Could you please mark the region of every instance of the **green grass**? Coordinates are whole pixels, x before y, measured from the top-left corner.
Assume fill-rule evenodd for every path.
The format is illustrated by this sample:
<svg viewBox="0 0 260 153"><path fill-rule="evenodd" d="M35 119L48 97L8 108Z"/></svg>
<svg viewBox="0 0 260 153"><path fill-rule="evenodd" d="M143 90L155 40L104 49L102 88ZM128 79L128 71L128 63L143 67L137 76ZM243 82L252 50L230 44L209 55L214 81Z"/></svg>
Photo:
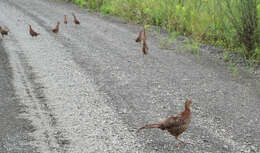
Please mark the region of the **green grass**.
<svg viewBox="0 0 260 153"><path fill-rule="evenodd" d="M222 60L226 62L229 61L229 53L227 52L222 56Z"/></svg>
<svg viewBox="0 0 260 153"><path fill-rule="evenodd" d="M205 43L216 46L222 47L230 51L239 53L242 56L248 59L252 59L257 62L260 62L260 0L72 0L77 4L83 7L84 6L101 12L105 14L114 14L141 24L152 24L166 28L170 32L174 32L195 39L201 43Z"/></svg>
<svg viewBox="0 0 260 153"><path fill-rule="evenodd" d="M235 77L239 77L238 76L240 72L239 73L239 69L236 65L235 67L232 63L230 63L227 68L232 74L232 77L237 78Z"/></svg>

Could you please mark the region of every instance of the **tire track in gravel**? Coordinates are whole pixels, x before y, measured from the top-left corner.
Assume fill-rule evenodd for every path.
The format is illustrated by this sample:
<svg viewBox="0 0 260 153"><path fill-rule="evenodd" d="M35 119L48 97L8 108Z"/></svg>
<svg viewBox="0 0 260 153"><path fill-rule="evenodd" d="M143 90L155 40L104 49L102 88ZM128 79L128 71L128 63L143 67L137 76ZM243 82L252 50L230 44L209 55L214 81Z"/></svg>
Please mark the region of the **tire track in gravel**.
<svg viewBox="0 0 260 153"><path fill-rule="evenodd" d="M0 153L8 153L25 152L36 153L36 149L27 143L33 139L27 134L35 131L35 129L31 123L28 119L21 118L19 115L25 111L26 106L22 104L18 96L16 95L15 90L13 83L13 74L11 66L9 61L10 57L6 52L3 46L4 42L0 40L0 85L1 83L0 90L0 130L1 128L0 135ZM0 23L3 25L3 22Z"/></svg>
<svg viewBox="0 0 260 153"><path fill-rule="evenodd" d="M60 152L65 152L64 147L69 144L68 140L64 139L61 132L55 129L56 124L57 120L54 115L52 110L48 105L46 97L44 93L44 87L41 83L37 82L37 77L34 72L33 67L28 64L28 61L25 56L21 51L22 51L18 45L17 47L18 41L13 37L10 38L14 41L5 44L5 47L8 48L10 56L12 60L10 61L17 63L12 63L16 73L15 77L16 79L16 85L19 81L21 83L19 87L16 87L17 91L19 91L18 95L24 100L26 96L26 106L31 108L27 109L26 113L22 114L23 117L28 118L33 122L32 115L38 119L37 124L34 123L35 128L38 128L33 130L32 135L34 135L33 132L38 133L35 135L42 135L41 138L44 138L43 142L38 141L37 143L46 143L40 146L48 146L48 148L40 149L45 152L53 152L54 148ZM23 88L25 94L22 94L21 88ZM11 46L15 48L14 50L7 46ZM37 131L40 127L41 131Z"/></svg>

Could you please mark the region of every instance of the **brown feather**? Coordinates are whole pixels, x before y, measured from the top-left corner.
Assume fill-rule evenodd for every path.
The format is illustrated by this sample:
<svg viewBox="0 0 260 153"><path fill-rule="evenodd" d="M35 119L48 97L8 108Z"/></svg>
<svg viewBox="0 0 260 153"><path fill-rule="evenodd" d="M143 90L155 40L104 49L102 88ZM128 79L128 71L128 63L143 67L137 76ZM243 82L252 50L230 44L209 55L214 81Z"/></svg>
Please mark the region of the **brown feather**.
<svg viewBox="0 0 260 153"><path fill-rule="evenodd" d="M76 24L80 24L79 20L77 19L74 13L72 13L72 14L74 18L74 23Z"/></svg>
<svg viewBox="0 0 260 153"><path fill-rule="evenodd" d="M5 36L3 35L8 35L9 30L4 30L0 25L0 32L2 36L3 37Z"/></svg>
<svg viewBox="0 0 260 153"><path fill-rule="evenodd" d="M138 132L143 129L154 128L161 128L161 124L149 124L147 125L146 125L138 129L137 132Z"/></svg>
<svg viewBox="0 0 260 153"><path fill-rule="evenodd" d="M143 45L142 50L144 55L148 54L148 47L145 40L143 40Z"/></svg>
<svg viewBox="0 0 260 153"><path fill-rule="evenodd" d="M167 130L171 135L175 136L177 140L182 141L178 139L178 136L181 134L188 128L191 121L191 117L192 113L191 114L190 106L192 102L191 100L186 100L185 105L185 110L176 115L174 115L159 122L161 123L157 124L150 124L142 127L138 129L138 131L142 129L153 128L158 128L162 130Z"/></svg>
<svg viewBox="0 0 260 153"><path fill-rule="evenodd" d="M145 31L141 30L139 33L138 37L136 38L136 42L140 42L143 38L143 32Z"/></svg>
<svg viewBox="0 0 260 153"><path fill-rule="evenodd" d="M59 29L59 24L61 23L59 22L58 21L56 27L51 31L54 33L58 33Z"/></svg>
<svg viewBox="0 0 260 153"><path fill-rule="evenodd" d="M139 42L143 40L146 40L146 34L145 27L144 29L140 31L138 37L136 38L136 42Z"/></svg>
<svg viewBox="0 0 260 153"><path fill-rule="evenodd" d="M29 27L29 32L32 37L35 37L39 35L40 33L35 32L32 28L30 24Z"/></svg>

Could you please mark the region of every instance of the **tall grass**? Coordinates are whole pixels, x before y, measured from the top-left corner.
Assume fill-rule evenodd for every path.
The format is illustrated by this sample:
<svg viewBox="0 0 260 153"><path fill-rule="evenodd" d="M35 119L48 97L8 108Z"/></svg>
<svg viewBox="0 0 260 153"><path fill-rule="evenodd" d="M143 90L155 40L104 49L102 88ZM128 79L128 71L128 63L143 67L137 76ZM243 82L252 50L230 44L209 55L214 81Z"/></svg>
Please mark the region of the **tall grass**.
<svg viewBox="0 0 260 153"><path fill-rule="evenodd" d="M225 0L228 10L229 8L228 15L229 19L237 33L239 40L239 42L241 42L245 48L245 55L248 57L253 56L253 52L256 48L257 46L257 42L259 42L259 32L257 35L257 4L256 0L241 0L233 1ZM231 7L233 2L234 8Z"/></svg>
<svg viewBox="0 0 260 153"><path fill-rule="evenodd" d="M177 31L179 34L194 38L203 43L208 43L212 45L224 47L228 50L239 52L242 55L249 59L253 59L256 61L260 62L260 0L72 0L76 3L83 6L106 13L117 15L135 21L133 22L157 25L166 28L170 31Z"/></svg>

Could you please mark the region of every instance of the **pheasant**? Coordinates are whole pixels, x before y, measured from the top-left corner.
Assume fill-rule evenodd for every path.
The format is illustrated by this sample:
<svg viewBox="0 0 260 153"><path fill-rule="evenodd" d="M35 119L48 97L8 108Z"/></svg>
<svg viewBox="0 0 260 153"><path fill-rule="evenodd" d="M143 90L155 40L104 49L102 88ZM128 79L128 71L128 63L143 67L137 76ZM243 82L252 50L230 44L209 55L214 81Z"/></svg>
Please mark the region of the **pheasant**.
<svg viewBox="0 0 260 153"><path fill-rule="evenodd" d="M77 19L74 13L72 13L72 14L74 18L74 23L76 24L80 24L79 20Z"/></svg>
<svg viewBox="0 0 260 153"><path fill-rule="evenodd" d="M143 40L143 45L142 50L144 55L148 54L148 47L146 43L146 40Z"/></svg>
<svg viewBox="0 0 260 153"><path fill-rule="evenodd" d="M190 108L191 103L192 105L192 101L187 99L185 103L185 107L184 111L183 111L176 115L174 115L159 122L161 123L157 124L149 124L142 127L137 130L139 131L143 129L154 128L158 128L162 130L167 130L171 135L175 136L176 140L181 141L179 142L186 143L178 138L187 128L188 128L191 121L192 114ZM176 145L179 146L179 144Z"/></svg>
<svg viewBox="0 0 260 153"><path fill-rule="evenodd" d="M35 32L32 28L30 24L29 27L29 32L32 37L35 37L39 35L40 33Z"/></svg>
<svg viewBox="0 0 260 153"><path fill-rule="evenodd" d="M67 24L67 17L68 16L64 15L64 24Z"/></svg>
<svg viewBox="0 0 260 153"><path fill-rule="evenodd" d="M136 38L136 42L141 42L139 41L143 40L144 36L144 30L141 30L139 33L138 37Z"/></svg>
<svg viewBox="0 0 260 153"><path fill-rule="evenodd" d="M3 37L5 36L3 35L8 35L9 30L4 30L0 25L0 32L2 36Z"/></svg>
<svg viewBox="0 0 260 153"><path fill-rule="evenodd" d="M51 31L54 33L58 33L59 29L59 26L60 22L58 20L56 27Z"/></svg>
<svg viewBox="0 0 260 153"><path fill-rule="evenodd" d="M149 54L148 53L148 47L146 41L146 34L145 27L144 29L140 31L138 36L136 40L136 42L144 41L143 42L142 49L143 55Z"/></svg>

